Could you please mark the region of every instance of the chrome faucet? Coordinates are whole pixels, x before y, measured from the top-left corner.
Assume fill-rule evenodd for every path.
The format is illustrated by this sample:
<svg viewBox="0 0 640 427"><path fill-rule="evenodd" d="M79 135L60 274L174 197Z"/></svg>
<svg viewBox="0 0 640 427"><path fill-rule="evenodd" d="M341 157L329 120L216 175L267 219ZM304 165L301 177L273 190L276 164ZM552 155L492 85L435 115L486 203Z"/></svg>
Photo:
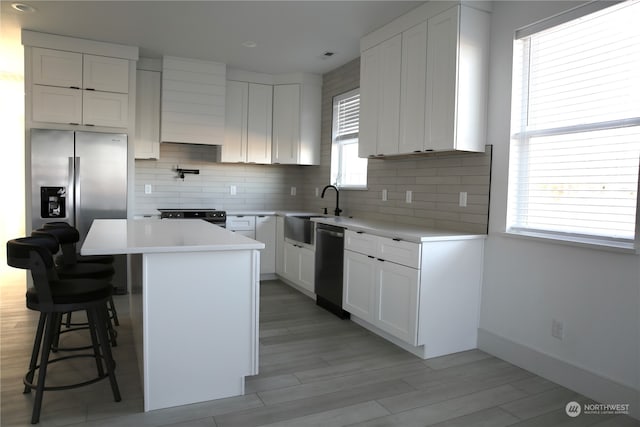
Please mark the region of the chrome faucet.
<svg viewBox="0 0 640 427"><path fill-rule="evenodd" d="M334 212L335 216L340 216L340 212L342 212L342 211L339 207L339 191L337 187L333 185L328 185L324 187L322 191L321 198L324 198L326 190L330 188L333 188L336 192L336 206ZM326 209L325 207L325 211L326 213Z"/></svg>

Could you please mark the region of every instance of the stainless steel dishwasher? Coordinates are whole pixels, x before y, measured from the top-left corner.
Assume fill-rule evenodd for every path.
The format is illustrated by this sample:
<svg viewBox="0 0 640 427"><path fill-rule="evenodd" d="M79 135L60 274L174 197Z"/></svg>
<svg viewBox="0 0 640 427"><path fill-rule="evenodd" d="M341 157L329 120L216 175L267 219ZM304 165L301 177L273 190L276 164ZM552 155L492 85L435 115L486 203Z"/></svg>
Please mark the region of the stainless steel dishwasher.
<svg viewBox="0 0 640 427"><path fill-rule="evenodd" d="M344 319L348 319L351 315L342 309L343 277L344 228L318 223L316 227L315 268L315 284L316 304Z"/></svg>

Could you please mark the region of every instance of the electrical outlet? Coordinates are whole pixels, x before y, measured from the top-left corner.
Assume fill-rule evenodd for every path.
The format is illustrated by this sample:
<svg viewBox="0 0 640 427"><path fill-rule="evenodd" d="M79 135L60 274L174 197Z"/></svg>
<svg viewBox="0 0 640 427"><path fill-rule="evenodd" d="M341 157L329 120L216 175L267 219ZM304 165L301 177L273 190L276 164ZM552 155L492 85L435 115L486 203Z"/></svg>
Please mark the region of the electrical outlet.
<svg viewBox="0 0 640 427"><path fill-rule="evenodd" d="M412 203L412 190L407 190L406 193L406 203Z"/></svg>
<svg viewBox="0 0 640 427"><path fill-rule="evenodd" d="M237 189L236 185L231 185L230 188L230 195L236 195L237 193Z"/></svg>
<svg viewBox="0 0 640 427"><path fill-rule="evenodd" d="M388 199L388 193L387 189L383 189L382 192L382 201L387 201Z"/></svg>
<svg viewBox="0 0 640 427"><path fill-rule="evenodd" d="M460 192L459 195L459 206L462 207L466 207L467 205L467 192Z"/></svg>
<svg viewBox="0 0 640 427"><path fill-rule="evenodd" d="M290 192L291 196L296 196L296 187L293 187L292 185Z"/></svg>
<svg viewBox="0 0 640 427"><path fill-rule="evenodd" d="M145 184L144 188L145 194L152 194L152 185L150 184Z"/></svg>
<svg viewBox="0 0 640 427"><path fill-rule="evenodd" d="M564 330L563 329L564 327L563 322L559 321L555 319L552 319L552 323L551 334L554 338L561 340L563 339Z"/></svg>

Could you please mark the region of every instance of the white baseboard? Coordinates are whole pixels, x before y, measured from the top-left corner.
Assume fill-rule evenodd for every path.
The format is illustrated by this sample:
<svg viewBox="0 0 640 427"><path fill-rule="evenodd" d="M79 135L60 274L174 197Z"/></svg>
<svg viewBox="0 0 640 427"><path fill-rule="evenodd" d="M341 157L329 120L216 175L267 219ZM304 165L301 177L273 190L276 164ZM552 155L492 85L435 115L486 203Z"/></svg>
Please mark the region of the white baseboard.
<svg viewBox="0 0 640 427"><path fill-rule="evenodd" d="M640 390L618 382L523 345L504 338L479 327L478 332L478 348L488 353L540 376L575 391L599 402L611 404L617 403L622 404L629 404L629 415L640 420Z"/></svg>

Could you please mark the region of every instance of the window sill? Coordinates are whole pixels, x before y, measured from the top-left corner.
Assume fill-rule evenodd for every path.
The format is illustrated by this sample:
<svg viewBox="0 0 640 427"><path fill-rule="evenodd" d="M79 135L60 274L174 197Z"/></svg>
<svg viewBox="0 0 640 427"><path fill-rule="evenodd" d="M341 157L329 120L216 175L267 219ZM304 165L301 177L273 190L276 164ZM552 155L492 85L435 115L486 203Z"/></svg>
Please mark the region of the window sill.
<svg viewBox="0 0 640 427"><path fill-rule="evenodd" d="M498 234L503 236L512 238L530 240L549 243L604 251L636 255L640 254L640 250L636 248L633 243L615 242L594 238L590 238L563 236L538 232L518 231L510 230Z"/></svg>

